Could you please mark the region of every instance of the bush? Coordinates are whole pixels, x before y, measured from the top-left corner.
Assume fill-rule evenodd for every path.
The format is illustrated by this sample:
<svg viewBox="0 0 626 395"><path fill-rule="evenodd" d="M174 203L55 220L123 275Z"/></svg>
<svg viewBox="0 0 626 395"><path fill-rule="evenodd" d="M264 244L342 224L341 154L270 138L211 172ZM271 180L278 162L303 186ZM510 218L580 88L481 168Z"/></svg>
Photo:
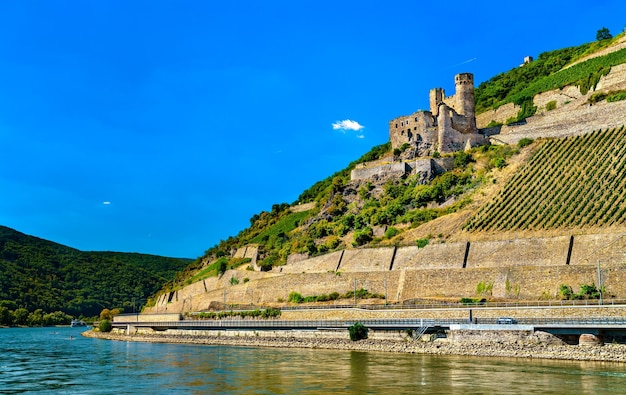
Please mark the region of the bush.
<svg viewBox="0 0 626 395"><path fill-rule="evenodd" d="M553 100L546 103L546 109L547 111L551 111L557 108L557 102L554 100Z"/></svg>
<svg viewBox="0 0 626 395"><path fill-rule="evenodd" d="M100 332L111 332L112 328L112 324L110 320L106 319L99 321L99 323L98 328Z"/></svg>
<svg viewBox="0 0 626 395"><path fill-rule="evenodd" d="M350 326L349 329L350 338L352 341L356 341L369 338L368 337L368 330L364 325L359 322L357 322Z"/></svg>
<svg viewBox="0 0 626 395"><path fill-rule="evenodd" d="M533 139L529 138L523 138L519 140L517 144L518 148L523 148L533 143Z"/></svg>
<svg viewBox="0 0 626 395"><path fill-rule="evenodd" d="M423 248L430 243L428 238L423 238L421 239L416 240L416 244L418 248Z"/></svg>
<svg viewBox="0 0 626 395"><path fill-rule="evenodd" d="M300 293L296 292L291 292L288 296L288 302L297 303L302 303L304 300L303 296Z"/></svg>
<svg viewBox="0 0 626 395"><path fill-rule="evenodd" d="M365 244L369 242L373 239L373 232L372 228L368 227L365 228L354 233L354 241L355 245L360 246Z"/></svg>
<svg viewBox="0 0 626 395"><path fill-rule="evenodd" d="M400 232L397 228L393 227L389 227L385 232L385 238L390 239L400 233Z"/></svg>
<svg viewBox="0 0 626 395"><path fill-rule="evenodd" d="M463 151L460 151L454 155L454 166L458 168L464 168L470 163L474 161L472 155Z"/></svg>
<svg viewBox="0 0 626 395"><path fill-rule="evenodd" d="M606 100L608 101L606 102L614 102L624 100L626 100L626 91L610 91L608 95Z"/></svg>

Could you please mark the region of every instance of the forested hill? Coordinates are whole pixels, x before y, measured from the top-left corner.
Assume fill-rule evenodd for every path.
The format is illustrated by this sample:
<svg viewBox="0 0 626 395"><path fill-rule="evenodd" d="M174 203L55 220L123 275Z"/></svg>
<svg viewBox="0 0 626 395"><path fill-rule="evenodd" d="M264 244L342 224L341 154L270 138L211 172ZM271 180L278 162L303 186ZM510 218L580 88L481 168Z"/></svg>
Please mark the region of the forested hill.
<svg viewBox="0 0 626 395"><path fill-rule="evenodd" d="M0 304L15 308L22 307L30 311L41 309L46 312L61 311L76 316L96 316L105 308L123 308L127 311L131 311L145 302L147 297L155 292L166 282L174 279L175 274L190 263L189 259L170 258L145 254L108 252L85 252L25 234L0 225Z"/></svg>

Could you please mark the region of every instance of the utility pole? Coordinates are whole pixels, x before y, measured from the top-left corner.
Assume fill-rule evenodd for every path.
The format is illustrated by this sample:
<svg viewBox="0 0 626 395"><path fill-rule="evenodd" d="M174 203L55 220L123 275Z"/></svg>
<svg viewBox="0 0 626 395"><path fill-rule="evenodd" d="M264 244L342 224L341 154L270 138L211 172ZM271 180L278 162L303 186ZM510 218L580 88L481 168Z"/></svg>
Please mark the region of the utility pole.
<svg viewBox="0 0 626 395"><path fill-rule="evenodd" d="M355 308L357 304L356 301L356 278L354 278L354 304Z"/></svg>
<svg viewBox="0 0 626 395"><path fill-rule="evenodd" d="M600 305L602 305L602 280L601 275L600 260L597 261L597 265L598 275L597 273L598 279L598 289L600 297L599 302Z"/></svg>
<svg viewBox="0 0 626 395"><path fill-rule="evenodd" d="M385 307L387 304L387 289L386 276L384 279L385 298Z"/></svg>

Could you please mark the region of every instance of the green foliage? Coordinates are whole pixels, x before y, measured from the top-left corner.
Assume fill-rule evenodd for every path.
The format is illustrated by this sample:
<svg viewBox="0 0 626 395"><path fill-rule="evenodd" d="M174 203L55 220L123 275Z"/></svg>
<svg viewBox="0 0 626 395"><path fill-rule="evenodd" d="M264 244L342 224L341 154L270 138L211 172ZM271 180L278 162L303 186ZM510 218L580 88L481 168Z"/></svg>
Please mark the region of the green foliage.
<svg viewBox="0 0 626 395"><path fill-rule="evenodd" d="M240 281L234 276L232 276L229 282L231 286L234 285L238 285Z"/></svg>
<svg viewBox="0 0 626 395"><path fill-rule="evenodd" d="M24 234L0 225L0 300L12 300L29 311L42 310L41 321L46 312L60 311L72 316L96 316L105 307L117 307L129 309L143 305L148 297L153 294L168 281L174 279L177 273L188 265L191 260L160 257L151 255L109 252L84 252Z"/></svg>
<svg viewBox="0 0 626 395"><path fill-rule="evenodd" d="M567 300L569 300L574 299L574 295L573 291L571 287L565 284L561 284L559 288L559 295L560 299Z"/></svg>
<svg viewBox="0 0 626 395"><path fill-rule="evenodd" d="M291 292L288 296L288 300L286 301L293 303L301 303L305 300L304 299L300 293L296 292Z"/></svg>
<svg viewBox="0 0 626 395"><path fill-rule="evenodd" d="M464 168L469 164L473 162L474 162L474 160L471 154L464 151L460 151L454 154L454 166L457 168Z"/></svg>
<svg viewBox="0 0 626 395"><path fill-rule="evenodd" d="M118 308L109 310L105 308L101 311L99 316L101 320L112 320L114 316L121 314L123 310Z"/></svg>
<svg viewBox="0 0 626 395"><path fill-rule="evenodd" d="M355 322L352 326L349 327L349 334L350 338L352 341L356 341L366 339L368 338L368 330L364 325L359 322Z"/></svg>
<svg viewBox="0 0 626 395"><path fill-rule="evenodd" d="M490 163L491 166L497 168L497 169L501 169L508 165L507 164L506 159L505 159L502 157L496 157L498 158L494 158Z"/></svg>
<svg viewBox="0 0 626 395"><path fill-rule="evenodd" d="M525 138L527 137L520 139L517 144L517 147L521 149L533 143L534 140L530 138Z"/></svg>
<svg viewBox="0 0 626 395"><path fill-rule="evenodd" d="M607 96L606 100L608 101L606 102L615 102L623 100L626 100L626 90L622 90L618 91L610 91Z"/></svg>
<svg viewBox="0 0 626 395"><path fill-rule="evenodd" d="M218 261L217 271L219 276L223 275L227 270L228 266L228 260L224 258L220 258Z"/></svg>
<svg viewBox="0 0 626 395"><path fill-rule="evenodd" d="M596 38L597 41L609 40L609 39L613 38L613 37L608 28L604 27L603 27L597 31Z"/></svg>
<svg viewBox="0 0 626 395"><path fill-rule="evenodd" d="M429 238L421 238L423 239L418 239L416 240L416 244L418 248L424 248L425 246L429 244Z"/></svg>
<svg viewBox="0 0 626 395"><path fill-rule="evenodd" d="M101 320L98 325L98 328L100 332L104 332L106 333L111 332L112 328L112 324L110 320L106 319L102 320Z"/></svg>
<svg viewBox="0 0 626 395"><path fill-rule="evenodd" d="M491 295L493 290L494 282L486 282L482 281L477 285L476 292L479 295Z"/></svg>
<svg viewBox="0 0 626 395"><path fill-rule="evenodd" d="M284 239L286 235L297 227L301 221L311 214L307 212L298 212L294 213L286 212L282 216L274 217L272 219L266 219L264 223L259 225L265 225L265 228L255 236L246 241L246 243L262 243L272 239Z"/></svg>
<svg viewBox="0 0 626 395"><path fill-rule="evenodd" d="M612 41L608 40L599 45L589 44L543 53L534 62L498 75L480 84L475 90L476 108L477 114L496 108L508 103L515 103L524 107L513 121L520 121L534 112L531 98L540 93L555 89L559 89L569 85L578 85L583 94L593 87L594 90L601 75L606 75L611 67L626 62L626 50L624 49L587 60L565 69L563 67L582 57L599 49L604 45L608 45Z"/></svg>
<svg viewBox="0 0 626 395"><path fill-rule="evenodd" d="M462 299L461 297L460 303L468 305L473 305L486 302L484 298L471 298L463 297Z"/></svg>
<svg viewBox="0 0 626 395"><path fill-rule="evenodd" d="M354 243L356 246L360 246L365 244L369 242L373 239L373 231L371 227L366 227L363 229L359 230L355 232L354 237Z"/></svg>
<svg viewBox="0 0 626 395"><path fill-rule="evenodd" d="M384 238L390 239L394 237L401 232L400 231L400 230L394 227L389 227L385 232L384 236L386 237Z"/></svg>
<svg viewBox="0 0 626 395"><path fill-rule="evenodd" d="M441 155L438 151L434 151L432 155L432 157L436 159L441 157Z"/></svg>
<svg viewBox="0 0 626 395"><path fill-rule="evenodd" d="M577 300L596 299L600 299L600 290L596 288L594 284L580 284L580 290L578 293L574 293L571 286L565 284L561 284L559 288L559 298L565 300Z"/></svg>
<svg viewBox="0 0 626 395"><path fill-rule="evenodd" d="M332 301L340 299L355 299L355 291L351 290L343 294L339 294L338 292L334 292L327 294L303 296L297 292L291 292L288 296L287 302L299 304L300 303L310 303ZM370 292L363 288L356 290L356 299L384 299L385 295ZM340 275L340 272L335 274Z"/></svg>
<svg viewBox="0 0 626 395"><path fill-rule="evenodd" d="M236 317L245 318L256 318L267 319L279 317L281 314L281 310L276 308L268 308L261 310L259 309L255 310L233 311L209 312L204 312L189 314L186 316L192 319L212 320L216 320L225 319Z"/></svg>
<svg viewBox="0 0 626 395"><path fill-rule="evenodd" d="M546 103L546 111L551 111L557 108L557 104L556 100L553 100Z"/></svg>

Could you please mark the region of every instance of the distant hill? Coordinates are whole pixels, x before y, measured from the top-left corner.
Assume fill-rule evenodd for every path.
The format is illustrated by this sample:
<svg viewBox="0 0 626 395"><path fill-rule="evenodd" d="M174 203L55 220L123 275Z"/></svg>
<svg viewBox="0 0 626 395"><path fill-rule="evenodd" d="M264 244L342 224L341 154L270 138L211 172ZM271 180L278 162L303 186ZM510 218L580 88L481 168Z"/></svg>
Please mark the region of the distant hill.
<svg viewBox="0 0 626 395"><path fill-rule="evenodd" d="M189 264L191 260L156 256L144 254L111 252L84 252L59 244L21 233L8 227L0 226L0 303L15 307L23 307L31 311L41 309L47 312L60 311L76 316L96 316L105 308L124 308L127 312L142 306L147 297L155 292L166 282L174 279L176 273Z"/></svg>

